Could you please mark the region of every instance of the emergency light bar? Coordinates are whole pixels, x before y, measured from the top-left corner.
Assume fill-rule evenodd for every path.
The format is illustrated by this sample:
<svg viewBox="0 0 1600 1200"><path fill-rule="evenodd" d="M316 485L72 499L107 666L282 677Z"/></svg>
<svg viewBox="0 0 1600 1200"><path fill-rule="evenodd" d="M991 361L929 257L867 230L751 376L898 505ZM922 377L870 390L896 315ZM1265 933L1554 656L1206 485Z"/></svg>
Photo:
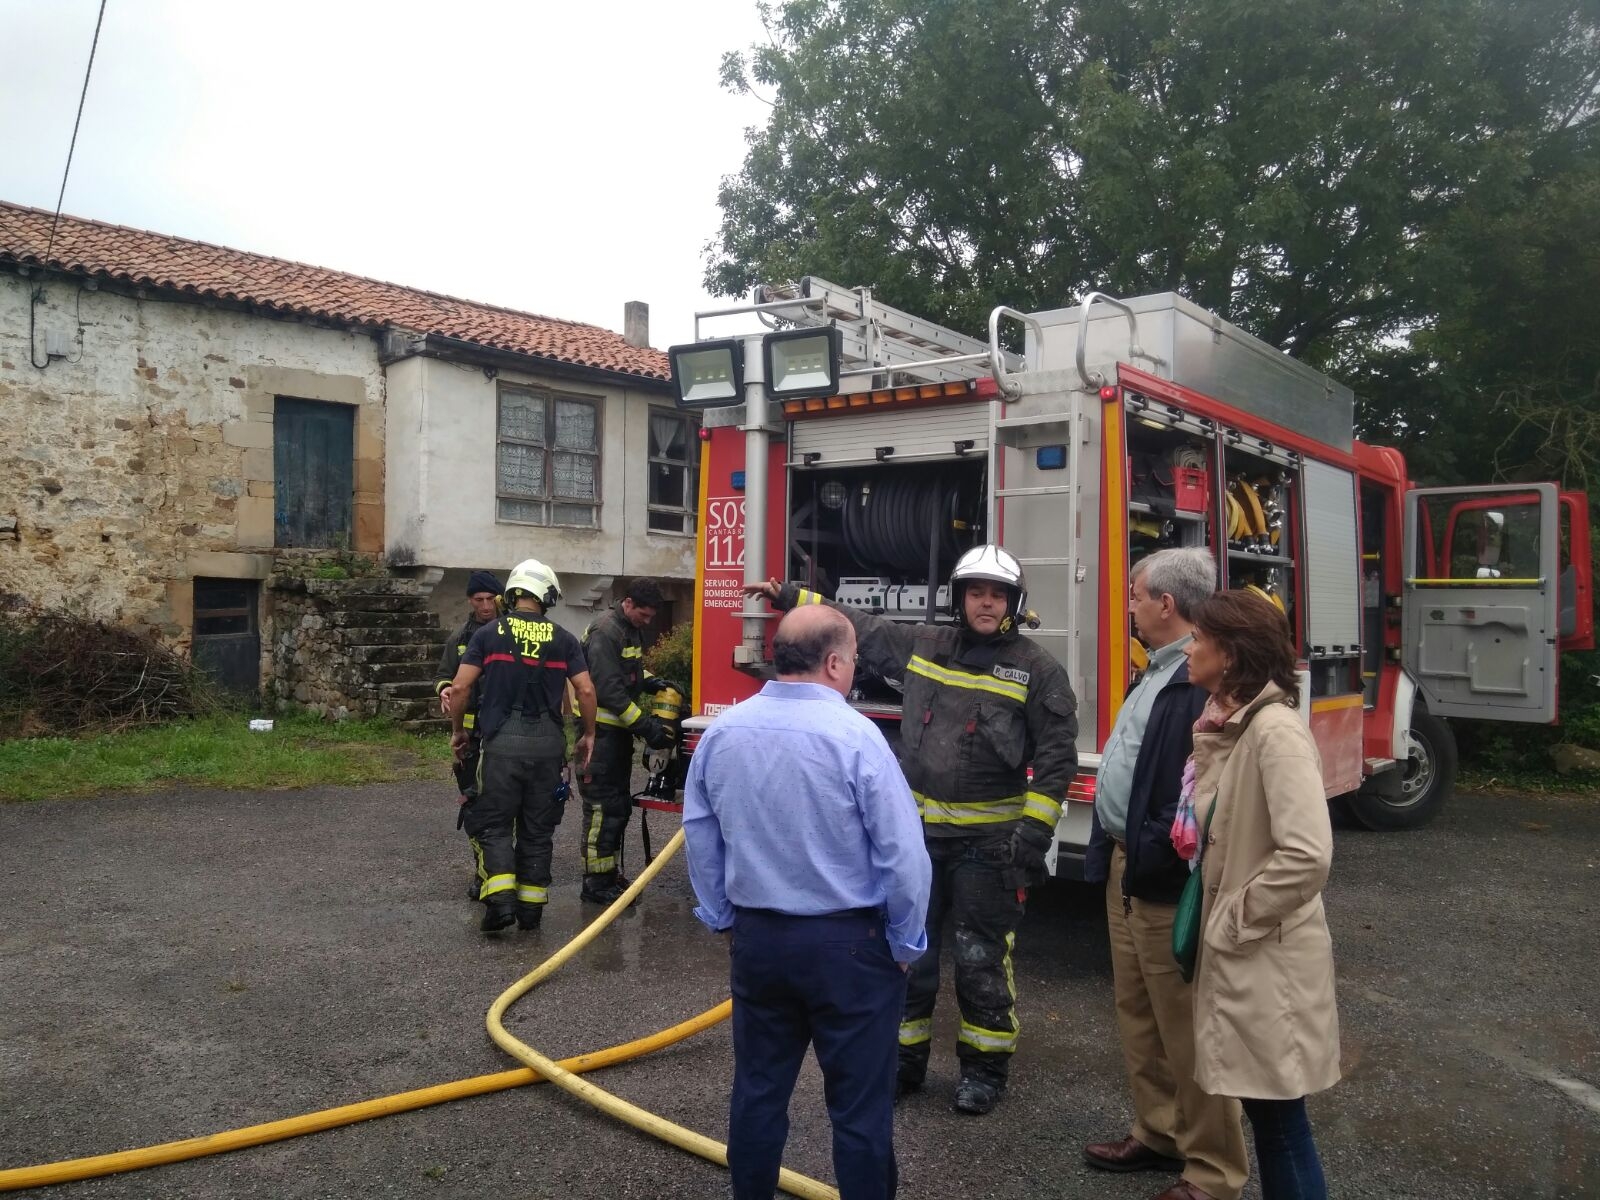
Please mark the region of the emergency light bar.
<svg viewBox="0 0 1600 1200"><path fill-rule="evenodd" d="M783 417L788 420L803 419L842 410L856 411L889 407L923 406L993 399L999 395L999 387L991 377L984 377L974 380L959 380L942 383L923 384L798 399L785 399L782 403Z"/></svg>
<svg viewBox="0 0 1600 1200"><path fill-rule="evenodd" d="M743 402L743 341L737 338L686 344L668 348L672 376L678 408L696 410L735 405Z"/></svg>

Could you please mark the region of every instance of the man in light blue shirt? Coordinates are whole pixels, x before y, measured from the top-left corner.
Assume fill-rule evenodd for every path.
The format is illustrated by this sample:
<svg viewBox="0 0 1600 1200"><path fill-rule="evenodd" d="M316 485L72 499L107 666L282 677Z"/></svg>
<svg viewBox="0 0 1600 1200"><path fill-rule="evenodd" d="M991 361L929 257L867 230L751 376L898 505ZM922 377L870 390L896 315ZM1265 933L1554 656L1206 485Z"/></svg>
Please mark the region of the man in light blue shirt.
<svg viewBox="0 0 1600 1200"><path fill-rule="evenodd" d="M735 1072L730 1108L728 1156L735 1200L773 1197L787 1133L789 1100L808 1044L814 1044L829 1100L835 1170L842 1200L878 1200L895 1195L897 1176L892 1141L899 1020L904 1001L906 965L926 950L924 926L932 873L915 801L880 731L845 702L854 674L856 638L848 619L827 606L805 606L786 613L773 637L773 660L779 678L717 718L694 751L686 783L683 821L699 919L717 932L730 932Z"/></svg>

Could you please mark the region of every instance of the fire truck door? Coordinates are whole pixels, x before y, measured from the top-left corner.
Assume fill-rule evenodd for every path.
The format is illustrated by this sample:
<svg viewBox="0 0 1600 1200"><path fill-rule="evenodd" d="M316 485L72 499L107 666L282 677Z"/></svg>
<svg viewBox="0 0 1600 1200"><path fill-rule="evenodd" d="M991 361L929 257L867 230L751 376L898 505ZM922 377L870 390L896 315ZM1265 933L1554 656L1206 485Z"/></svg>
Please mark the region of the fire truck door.
<svg viewBox="0 0 1600 1200"><path fill-rule="evenodd" d="M1558 673L1558 494L1554 484L1528 484L1496 488L1464 487L1411 490L1406 494L1402 659L1435 716L1547 723L1556 718Z"/></svg>

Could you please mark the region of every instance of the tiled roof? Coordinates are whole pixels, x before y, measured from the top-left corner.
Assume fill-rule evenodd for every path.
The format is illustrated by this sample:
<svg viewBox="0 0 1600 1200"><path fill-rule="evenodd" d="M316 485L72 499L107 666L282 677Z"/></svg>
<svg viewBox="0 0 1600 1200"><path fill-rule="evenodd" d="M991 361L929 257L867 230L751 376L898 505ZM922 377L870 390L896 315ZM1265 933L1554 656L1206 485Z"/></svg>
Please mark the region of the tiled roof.
<svg viewBox="0 0 1600 1200"><path fill-rule="evenodd" d="M0 200L0 261L34 265L140 286L241 303L333 323L397 329L452 338L504 351L653 380L669 379L668 359L661 351L630 346L620 334L591 325L525 313L276 258L62 214L48 264L44 264L53 213Z"/></svg>

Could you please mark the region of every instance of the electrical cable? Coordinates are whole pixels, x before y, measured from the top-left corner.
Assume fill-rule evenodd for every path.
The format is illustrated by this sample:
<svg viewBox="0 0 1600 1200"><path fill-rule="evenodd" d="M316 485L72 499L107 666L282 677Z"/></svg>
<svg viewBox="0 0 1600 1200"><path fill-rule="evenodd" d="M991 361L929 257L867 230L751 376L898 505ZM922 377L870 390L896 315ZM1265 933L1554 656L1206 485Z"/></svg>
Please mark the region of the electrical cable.
<svg viewBox="0 0 1600 1200"><path fill-rule="evenodd" d="M107 1L101 0L71 137L66 161L46 249L41 261L42 268L48 270L58 229L67 184L93 66ZM36 309L43 296L42 285L35 288L30 299L30 363L38 370L47 369L51 357L47 351L43 364L35 360L35 319Z"/></svg>
<svg viewBox="0 0 1600 1200"><path fill-rule="evenodd" d="M50 235L42 265L48 266L64 201L64 196L82 116L106 6L108 0L101 0L73 129L69 146L69 151L64 169Z"/></svg>

